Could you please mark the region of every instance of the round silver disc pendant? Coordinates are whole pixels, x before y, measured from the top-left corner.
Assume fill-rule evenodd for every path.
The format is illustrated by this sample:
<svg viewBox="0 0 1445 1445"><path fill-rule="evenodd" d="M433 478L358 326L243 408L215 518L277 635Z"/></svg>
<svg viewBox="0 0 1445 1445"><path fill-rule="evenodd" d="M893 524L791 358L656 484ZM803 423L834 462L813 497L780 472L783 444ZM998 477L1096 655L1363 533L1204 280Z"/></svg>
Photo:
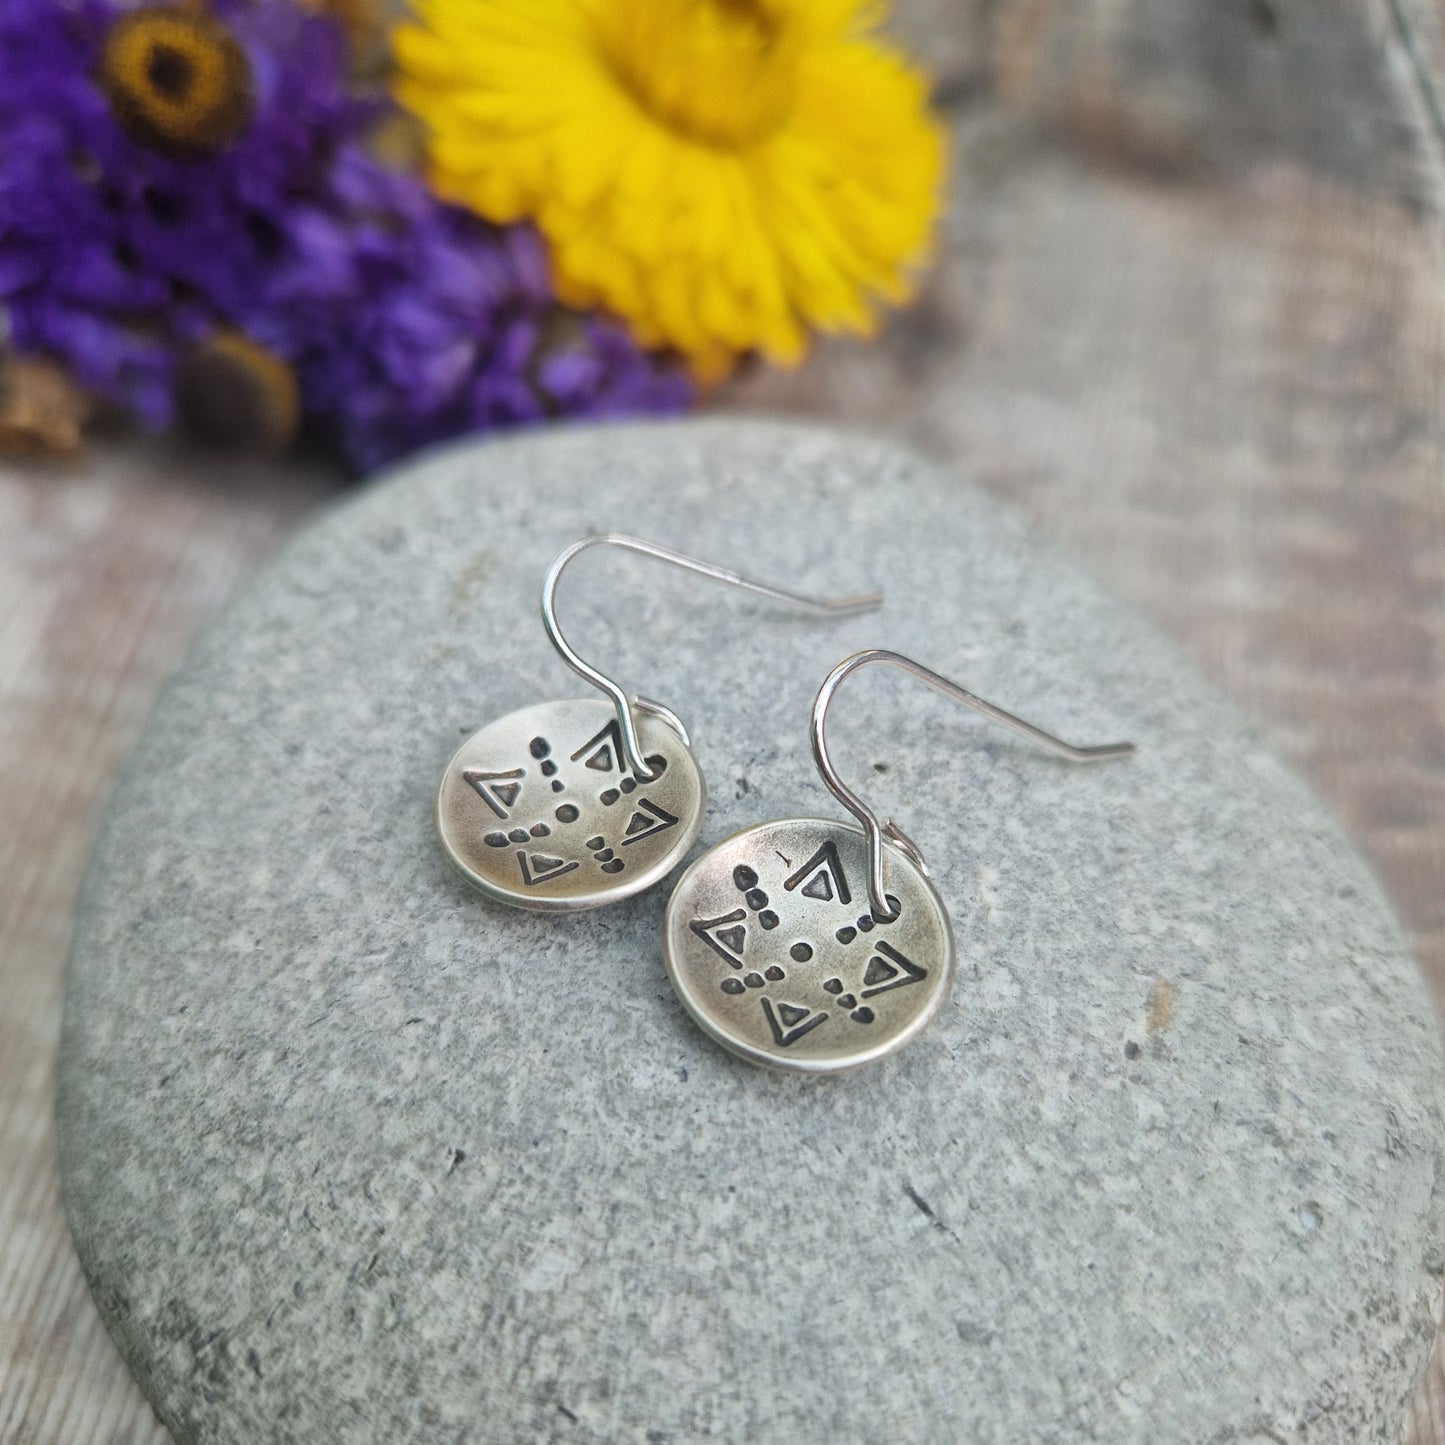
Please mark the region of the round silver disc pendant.
<svg viewBox="0 0 1445 1445"><path fill-rule="evenodd" d="M791 819L749 827L713 847L685 871L670 900L664 931L664 960L675 990L698 1024L719 1043L752 1062L800 1072L837 1072L876 1060L902 1046L929 1023L950 992L955 960L952 926L936 892L916 864L892 847L884 848L885 889L899 916L892 922L879 922L869 908L866 891L866 842L862 829L836 821Z"/></svg>
<svg viewBox="0 0 1445 1445"><path fill-rule="evenodd" d="M435 817L441 844L459 871L478 888L500 902L538 911L584 910L635 895L666 875L688 851L700 828L705 799L704 784L692 754L676 731L651 712L636 712L643 755L657 776L641 783L626 765L613 705L599 698L550 701L518 710L483 727L463 744L446 768L437 795Z"/></svg>

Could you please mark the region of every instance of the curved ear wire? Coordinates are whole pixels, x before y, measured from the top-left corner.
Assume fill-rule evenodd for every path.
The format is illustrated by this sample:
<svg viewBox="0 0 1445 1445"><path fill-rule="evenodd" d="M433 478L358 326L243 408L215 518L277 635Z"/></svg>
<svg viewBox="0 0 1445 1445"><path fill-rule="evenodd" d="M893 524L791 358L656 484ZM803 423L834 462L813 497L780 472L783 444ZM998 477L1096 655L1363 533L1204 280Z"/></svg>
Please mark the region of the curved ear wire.
<svg viewBox="0 0 1445 1445"><path fill-rule="evenodd" d="M921 864L917 847L890 821L881 823L876 814L843 782L832 763L826 745L825 726L828 707L844 678L873 663L896 667L953 700L970 707L992 721L1003 724L1071 762L1088 763L1127 756L1136 750L1131 741L1078 748L973 694L938 673L898 653L873 648L852 655L835 666L824 681L813 703L810 731L813 754L820 774L833 795L858 819L867 833L870 907L880 922L892 921L898 914L889 907L884 890L882 863L882 841L885 834Z"/></svg>
<svg viewBox="0 0 1445 1445"><path fill-rule="evenodd" d="M596 534L579 540L563 550L551 564L543 584L541 604L542 620L550 640L567 665L613 700L627 765L639 782L650 782L654 775L642 757L633 706L618 684L582 659L563 638L556 618L555 595L560 575L574 558L593 547L608 546L636 553L698 575L776 600L818 616L847 616L872 610L882 604L881 591L835 599L820 599L788 591L634 537L620 534ZM646 710L666 712L639 698L635 702Z"/></svg>

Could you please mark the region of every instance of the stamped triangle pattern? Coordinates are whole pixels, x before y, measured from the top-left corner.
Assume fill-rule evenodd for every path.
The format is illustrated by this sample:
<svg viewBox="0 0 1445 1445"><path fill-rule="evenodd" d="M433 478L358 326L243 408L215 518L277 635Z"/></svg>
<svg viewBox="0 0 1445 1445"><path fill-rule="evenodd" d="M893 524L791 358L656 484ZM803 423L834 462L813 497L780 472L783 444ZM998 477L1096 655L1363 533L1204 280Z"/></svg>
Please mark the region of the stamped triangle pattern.
<svg viewBox="0 0 1445 1445"><path fill-rule="evenodd" d="M783 922L771 908L757 869L742 862L733 869L732 881L744 904L718 916L693 919L688 926L730 970L717 983L723 993L736 997L757 989L757 1006L774 1047L787 1050L835 1016L866 1028L880 1017L866 1001L925 980L930 972L874 932L901 918L902 906L890 893L886 898L895 918L881 922L868 907L855 921L836 928L821 961L815 943L792 934L786 957L799 965L836 960L841 972L820 983L826 999L821 1008L798 1002L797 988L809 992L814 984L806 976L790 981L785 958L769 961L769 936ZM852 892L835 843L829 839L784 880L783 888L824 904L851 905ZM850 961L833 950L833 942L843 949L866 937L866 952ZM858 980L850 990L845 978Z"/></svg>
<svg viewBox="0 0 1445 1445"><path fill-rule="evenodd" d="M927 977L927 969L913 962L892 945L881 939L874 943L875 953L869 958L864 974L859 996L865 1000L884 993L919 982Z"/></svg>
<svg viewBox="0 0 1445 1445"><path fill-rule="evenodd" d="M837 901L845 905L851 903L851 892L839 858L836 845L831 839L822 844L812 857L785 880L784 886L787 891L801 890L802 896L824 902Z"/></svg>
<svg viewBox="0 0 1445 1445"><path fill-rule="evenodd" d="M636 810L627 823L621 843L624 847L644 840L677 825L679 820L651 800L644 798L638 800Z"/></svg>
<svg viewBox="0 0 1445 1445"><path fill-rule="evenodd" d="M524 884L531 887L554 880L578 868L579 862L566 860L537 852L529 853L519 849L516 855Z"/></svg>
<svg viewBox="0 0 1445 1445"><path fill-rule="evenodd" d="M605 773L624 771L620 729L617 720L613 717L604 728L587 741L575 752L571 754L571 762L582 760L585 768Z"/></svg>
<svg viewBox="0 0 1445 1445"><path fill-rule="evenodd" d="M771 999L764 997L759 1001L775 1044L781 1048L789 1047L817 1027L827 1022L829 1015L821 1011L815 1011L798 1004L780 1001L775 1004Z"/></svg>
<svg viewBox="0 0 1445 1445"><path fill-rule="evenodd" d="M689 925L691 931L730 966L735 968L739 966L744 956L746 945L747 929L746 925L747 913L744 908L737 908L726 914L710 919L694 919Z"/></svg>
<svg viewBox="0 0 1445 1445"><path fill-rule="evenodd" d="M463 769L462 778L475 790L482 800L498 818L507 819L521 791L525 771L519 768L503 772L490 772L473 768Z"/></svg>

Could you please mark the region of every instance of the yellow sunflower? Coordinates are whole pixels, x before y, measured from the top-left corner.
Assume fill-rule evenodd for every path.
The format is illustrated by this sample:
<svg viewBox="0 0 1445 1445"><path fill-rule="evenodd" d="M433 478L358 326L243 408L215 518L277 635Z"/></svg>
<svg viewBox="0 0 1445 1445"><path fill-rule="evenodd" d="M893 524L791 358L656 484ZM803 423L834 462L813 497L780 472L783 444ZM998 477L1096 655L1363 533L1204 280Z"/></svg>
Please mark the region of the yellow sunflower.
<svg viewBox="0 0 1445 1445"><path fill-rule="evenodd" d="M924 77L873 34L882 6L863 0L414 0L418 20L397 32L398 98L427 126L430 173L439 192L500 224L531 217L548 237L558 292L571 305L607 307L627 319L643 345L676 347L704 378L724 375L737 353L755 348L785 365L802 356L807 330L870 332L875 302L906 300L938 207L943 136L929 112Z"/></svg>

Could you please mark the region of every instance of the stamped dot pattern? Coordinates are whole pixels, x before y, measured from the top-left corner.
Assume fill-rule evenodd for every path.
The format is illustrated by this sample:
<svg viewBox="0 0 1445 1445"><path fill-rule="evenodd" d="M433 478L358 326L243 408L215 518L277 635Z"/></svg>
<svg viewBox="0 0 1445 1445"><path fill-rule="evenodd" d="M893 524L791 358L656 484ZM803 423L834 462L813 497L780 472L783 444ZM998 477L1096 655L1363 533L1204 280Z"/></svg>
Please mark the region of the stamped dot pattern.
<svg viewBox="0 0 1445 1445"><path fill-rule="evenodd" d="M491 831L483 840L488 847L499 849L526 844L549 836L552 830L547 823L540 821L528 827ZM552 745L546 737L534 736L529 743L529 753L538 763L541 774L550 780L551 789L558 793L566 791L566 783L558 776L558 763L551 757ZM616 875L626 868L626 861L617 855L600 834L587 840L586 847L603 874ZM623 777L616 786L604 789L598 799L606 806L611 806L623 796L636 792L638 783L630 774ZM606 743L593 748L587 766L597 766L604 757L609 767L616 758L620 766L620 743ZM552 814L556 823L565 826L578 822L581 815L578 807L570 803L560 803ZM668 764L664 755L654 753L646 759L656 779L666 771Z"/></svg>
<svg viewBox="0 0 1445 1445"><path fill-rule="evenodd" d="M503 715L474 733L453 754L437 789L434 817L441 847L469 882L498 901L528 909L559 912L593 908L631 895L659 880L680 861L698 832L706 793L686 742L666 719L643 714L638 720L641 749L649 767L629 768L615 709L599 698L547 700Z"/></svg>
<svg viewBox="0 0 1445 1445"><path fill-rule="evenodd" d="M624 873L636 859L651 857L650 853L634 852L634 845L676 826L680 820L667 811L627 769L618 726L614 717L570 755L570 763L611 776L596 798L605 808L630 798L630 807L620 811L617 825L606 824L611 839L595 831L582 848L556 839L549 848L537 849L536 844L585 821L591 806L590 828L595 829L603 821L585 797L576 802L555 796L548 818L524 823L510 815L526 805L526 778L544 782L554 796L576 789L587 773L564 772L568 758L556 754L553 738L538 731L525 744L524 766L494 771L490 762L462 770L483 807L502 823L481 834L480 842L488 849L512 853L524 887L531 888L584 866L587 854L599 873L611 877ZM668 771L669 760L661 751L645 756L654 783Z"/></svg>
<svg viewBox="0 0 1445 1445"><path fill-rule="evenodd" d="M758 871L745 863L733 869L732 882L742 897L744 907L719 919L703 920L697 931L725 940L727 948L740 955L734 959L715 941L709 940L714 951L738 971L722 978L718 984L723 993L733 996L764 988L768 982L783 982L788 975L775 963L762 972L746 969L741 954L746 927L739 925L751 911L764 931L778 927L779 918L769 906L770 896L760 885ZM865 1026L874 1022L877 1014L853 992L846 991L841 978L831 977L821 985L836 1007L857 1024ZM838 943L845 946L872 932L880 922L870 909L834 932ZM864 981L870 983L897 976L900 970L877 956L869 962ZM789 958L800 964L811 962L815 952L812 943L800 939L789 947ZM884 896L896 922L903 912L901 902L891 893ZM915 981L912 976L899 980L903 983ZM732 925L719 934L720 925Z"/></svg>
<svg viewBox="0 0 1445 1445"><path fill-rule="evenodd" d="M874 913L863 881L867 874L867 835L853 825L814 819L785 819L755 825L721 841L696 861L675 887L662 942L667 972L682 1003L714 1040L753 1062L809 1073L835 1072L879 1060L916 1036L936 1014L947 996L957 962L951 927L941 899L912 859L890 850L884 861L887 890Z"/></svg>
<svg viewBox="0 0 1445 1445"><path fill-rule="evenodd" d="M600 835L596 835L587 840L586 846L603 873L614 874L622 871L626 866L623 860L615 856L613 850L607 846L605 838Z"/></svg>

